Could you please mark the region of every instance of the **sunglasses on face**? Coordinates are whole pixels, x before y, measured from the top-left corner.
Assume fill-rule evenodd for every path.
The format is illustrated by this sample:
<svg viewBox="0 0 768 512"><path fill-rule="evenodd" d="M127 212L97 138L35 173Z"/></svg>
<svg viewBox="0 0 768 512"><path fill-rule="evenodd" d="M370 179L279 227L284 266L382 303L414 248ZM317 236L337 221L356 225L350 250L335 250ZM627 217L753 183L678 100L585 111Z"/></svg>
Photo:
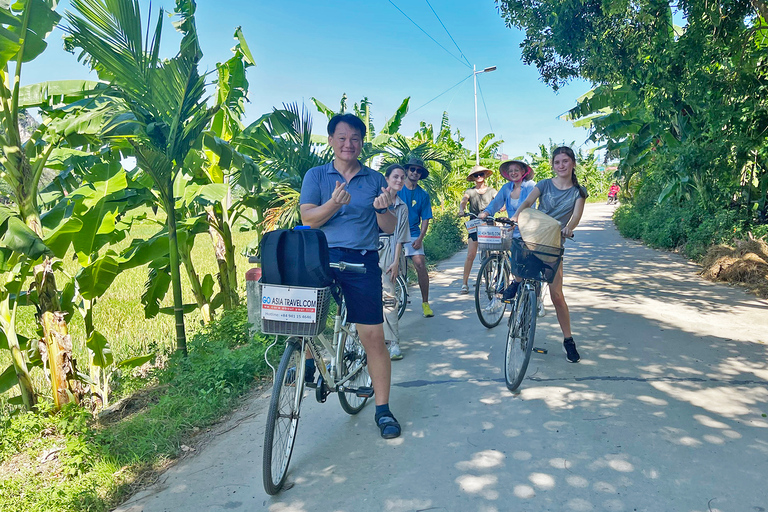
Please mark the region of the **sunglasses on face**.
<svg viewBox="0 0 768 512"><path fill-rule="evenodd" d="M420 176L422 173L421 168L412 166L413 167L409 167L408 170L410 172L415 172L419 174Z"/></svg>
<svg viewBox="0 0 768 512"><path fill-rule="evenodd" d="M475 180L476 179L482 177L486 176L485 175L484 173L479 173L471 175L471 179Z"/></svg>

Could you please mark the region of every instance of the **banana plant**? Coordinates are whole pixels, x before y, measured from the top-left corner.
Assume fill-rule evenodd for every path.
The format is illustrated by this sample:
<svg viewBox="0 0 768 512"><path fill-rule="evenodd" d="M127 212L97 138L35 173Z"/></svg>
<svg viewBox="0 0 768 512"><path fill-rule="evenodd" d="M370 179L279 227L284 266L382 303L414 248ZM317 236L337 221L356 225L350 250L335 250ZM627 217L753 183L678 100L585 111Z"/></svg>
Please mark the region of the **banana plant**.
<svg viewBox="0 0 768 512"><path fill-rule="evenodd" d="M34 265L44 258L52 256L52 252L35 232L30 228L9 208L0 205L0 348L7 349L10 353L12 364L0 374L0 394L18 384L23 405L28 410L34 410L37 400L30 376L25 353L29 347L29 340L16 332L16 315L26 279L32 272Z"/></svg>
<svg viewBox="0 0 768 512"><path fill-rule="evenodd" d="M154 30L143 34L139 0L72 0L73 12L66 12L69 49L82 49L80 56L110 85L111 97L121 111L106 128L106 139L130 149L136 157L138 164L152 179L158 202L166 214L168 234L170 271L173 295L177 350L187 354L181 285L179 252L177 234L177 213L173 186L194 143L209 123L218 109L206 107L205 77L199 74L198 66L202 56L194 18L196 7L194 0L177 0L174 13L178 18L174 25L182 36L178 53L170 59L161 59L159 54L165 12L160 8ZM131 134L121 134L116 130L130 126Z"/></svg>
<svg viewBox="0 0 768 512"><path fill-rule="evenodd" d="M47 47L46 38L61 19L56 10L56 0L22 0L14 3L0 1L0 119L2 126L0 133L0 162L4 169L3 177L8 183L19 219L40 239L45 238L38 203L39 184L42 173L50 156L64 139L56 136L48 137L48 125L44 123L37 127L28 139L20 128L21 113L28 108L49 108L56 104L77 100L89 95L95 83L86 81L61 81L21 86L22 65L38 57ZM51 364L51 376L62 376L68 373L63 362L67 357L67 350L58 343L69 343L66 321L59 311L53 261L43 260L32 271L38 315ZM68 401L71 395L67 380L63 378L51 381L56 404ZM23 390L25 396L35 394L31 388ZM23 379L22 386L26 386L27 379Z"/></svg>

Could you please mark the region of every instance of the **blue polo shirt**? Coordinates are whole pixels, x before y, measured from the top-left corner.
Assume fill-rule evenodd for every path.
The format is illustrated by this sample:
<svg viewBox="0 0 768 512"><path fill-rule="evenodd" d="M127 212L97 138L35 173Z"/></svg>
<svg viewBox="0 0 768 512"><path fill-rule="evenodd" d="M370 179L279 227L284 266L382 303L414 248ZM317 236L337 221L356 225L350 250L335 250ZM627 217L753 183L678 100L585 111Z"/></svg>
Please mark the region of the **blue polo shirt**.
<svg viewBox="0 0 768 512"><path fill-rule="evenodd" d="M320 229L325 233L329 246L357 250L377 251L379 230L373 203L374 199L388 186L384 176L361 164L361 169L349 182L345 188L351 195L350 203L342 206ZM303 180L300 197L300 204L322 205L330 199L337 183L346 181L334 167L332 161L327 164L309 169Z"/></svg>
<svg viewBox="0 0 768 512"><path fill-rule="evenodd" d="M408 208L410 232L413 241L421 234L421 221L433 218L429 196L418 184L415 189L411 190L404 186L397 195L407 204Z"/></svg>

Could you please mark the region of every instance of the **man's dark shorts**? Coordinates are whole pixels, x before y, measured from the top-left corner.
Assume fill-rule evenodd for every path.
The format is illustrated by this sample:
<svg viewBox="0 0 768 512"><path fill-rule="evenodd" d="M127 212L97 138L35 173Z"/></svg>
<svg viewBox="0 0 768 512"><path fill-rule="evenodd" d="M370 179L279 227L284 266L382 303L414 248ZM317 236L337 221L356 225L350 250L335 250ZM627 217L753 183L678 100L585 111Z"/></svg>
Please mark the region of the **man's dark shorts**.
<svg viewBox="0 0 768 512"><path fill-rule="evenodd" d="M341 272L336 269L332 269L336 280L340 283L346 304L348 313L347 318L351 322L367 325L383 324L383 311L381 273L377 251L367 251L364 256L359 250L352 250L337 248L329 248L330 262L364 263L367 273Z"/></svg>
<svg viewBox="0 0 768 512"><path fill-rule="evenodd" d="M469 240L473 240L473 241L477 242L477 233L475 232L471 233L468 233L468 236Z"/></svg>

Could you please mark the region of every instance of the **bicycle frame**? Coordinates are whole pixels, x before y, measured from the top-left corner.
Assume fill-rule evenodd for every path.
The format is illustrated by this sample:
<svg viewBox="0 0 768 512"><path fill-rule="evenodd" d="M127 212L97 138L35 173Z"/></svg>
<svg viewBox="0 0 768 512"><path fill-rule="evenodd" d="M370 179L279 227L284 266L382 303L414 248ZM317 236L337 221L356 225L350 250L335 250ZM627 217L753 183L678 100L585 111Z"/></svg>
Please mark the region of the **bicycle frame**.
<svg viewBox="0 0 768 512"><path fill-rule="evenodd" d="M339 362L343 356L345 337L354 334L349 324L345 324L343 316L347 312L343 300L341 305L339 306L334 318L334 329L331 341L322 333L316 336L290 336L286 338L297 337L301 338L301 353L305 354L308 348L316 362L316 367L320 372L328 388L338 392L346 391L343 385L353 377L363 364L358 361L345 378L339 374ZM279 336L276 336L275 340L267 349L265 353L265 359L273 372L273 382L275 379L276 370L269 361L267 355L270 349L277 344ZM297 374L303 377L306 367L306 359L302 358ZM330 356L330 366L323 357L323 348ZM298 378L296 384L301 386L303 393L304 379Z"/></svg>

